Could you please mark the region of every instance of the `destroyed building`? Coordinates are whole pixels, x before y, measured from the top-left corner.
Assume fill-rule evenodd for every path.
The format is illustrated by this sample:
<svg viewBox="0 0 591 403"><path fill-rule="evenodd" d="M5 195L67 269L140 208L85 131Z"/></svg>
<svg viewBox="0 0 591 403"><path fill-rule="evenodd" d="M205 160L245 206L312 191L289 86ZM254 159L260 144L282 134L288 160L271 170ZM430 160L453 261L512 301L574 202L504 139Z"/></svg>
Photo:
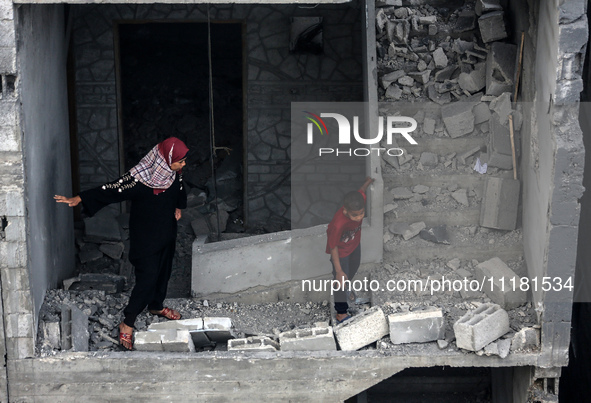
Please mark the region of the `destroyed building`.
<svg viewBox="0 0 591 403"><path fill-rule="evenodd" d="M534 393L539 401L557 401L562 369L572 361L583 367L585 334L570 334L588 318L587 297L577 281L586 275L587 207L583 186L590 176L583 145L587 138L580 101L589 84L586 70L588 33L587 4L581 0L419 0L279 2L273 1L216 2L1 1L0 52L0 266L2 299L0 401L64 401L83 395L87 401L116 400L128 395L147 401L171 400L342 401L351 398L374 401L393 393L445 393L469 384L459 392L492 402L521 402ZM135 352L118 352L116 329L133 273L126 259L126 206L105 211L93 222L53 203L53 194L71 194L115 179L132 166L159 139L172 134L187 140L193 165L186 170L190 203L183 219L170 294L185 320L163 323L144 313L138 321ZM416 145L398 143L403 155L371 154L348 164L292 167L293 102L366 102L368 132L377 131L378 115L393 113L414 118ZM328 292L302 291L302 280L331 279L324 237L341 186L332 188L322 183L356 183L367 175L377 179L368 193L361 277L384 284L393 279L422 286L393 293L379 289L358 293L358 312L349 323L334 324ZM434 277L521 286L499 293L465 287L438 292L428 281ZM315 33L302 42L295 40L305 27ZM541 284L546 277L561 286L552 291ZM409 385L434 379L427 391ZM302 198L301 181L313 183ZM209 98L210 76L217 85ZM438 390L436 380L451 387ZM216 130L211 130L210 107Z"/></svg>

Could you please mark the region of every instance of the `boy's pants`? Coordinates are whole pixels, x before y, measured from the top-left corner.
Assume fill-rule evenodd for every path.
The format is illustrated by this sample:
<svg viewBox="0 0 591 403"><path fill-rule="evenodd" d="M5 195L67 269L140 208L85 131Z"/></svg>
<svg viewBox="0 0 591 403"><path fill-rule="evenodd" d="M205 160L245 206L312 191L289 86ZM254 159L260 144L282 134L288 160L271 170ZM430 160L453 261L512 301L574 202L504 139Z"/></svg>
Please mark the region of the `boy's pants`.
<svg viewBox="0 0 591 403"><path fill-rule="evenodd" d="M360 264L360 245L358 245L356 249L348 256L339 258L341 267L343 271L347 276L348 280L352 282ZM346 294L344 291L336 291L334 295L335 299L335 309L338 314L347 314L348 306ZM333 276L336 280L336 272L334 264L331 258ZM345 289L350 290L347 286Z"/></svg>

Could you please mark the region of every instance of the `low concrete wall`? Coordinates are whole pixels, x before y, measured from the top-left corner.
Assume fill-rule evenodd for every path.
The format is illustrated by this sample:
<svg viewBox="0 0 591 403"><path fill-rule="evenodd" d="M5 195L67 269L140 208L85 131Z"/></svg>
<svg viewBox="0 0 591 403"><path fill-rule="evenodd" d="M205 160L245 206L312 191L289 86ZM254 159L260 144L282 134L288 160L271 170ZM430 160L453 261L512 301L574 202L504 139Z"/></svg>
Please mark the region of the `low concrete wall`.
<svg viewBox="0 0 591 403"><path fill-rule="evenodd" d="M227 241L204 244L197 239L193 245L192 274L192 295L198 297L218 293L235 293L259 286L271 286L294 280L309 279L331 275L332 267L329 261L329 255L325 253L326 241L326 224L315 227L255 236ZM370 229L365 219L363 224L361 245L362 251L362 263L375 261L375 255L371 253L363 253L368 242L364 236Z"/></svg>

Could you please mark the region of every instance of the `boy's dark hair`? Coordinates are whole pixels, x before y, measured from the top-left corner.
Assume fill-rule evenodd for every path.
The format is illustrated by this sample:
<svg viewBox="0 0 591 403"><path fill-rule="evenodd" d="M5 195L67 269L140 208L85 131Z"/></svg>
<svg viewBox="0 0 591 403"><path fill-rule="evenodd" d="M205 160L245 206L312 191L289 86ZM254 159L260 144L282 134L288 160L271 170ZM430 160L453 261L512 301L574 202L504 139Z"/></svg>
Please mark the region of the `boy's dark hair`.
<svg viewBox="0 0 591 403"><path fill-rule="evenodd" d="M358 211L365 208L365 201L361 193L357 191L351 191L345 195L343 203L346 210L351 211Z"/></svg>

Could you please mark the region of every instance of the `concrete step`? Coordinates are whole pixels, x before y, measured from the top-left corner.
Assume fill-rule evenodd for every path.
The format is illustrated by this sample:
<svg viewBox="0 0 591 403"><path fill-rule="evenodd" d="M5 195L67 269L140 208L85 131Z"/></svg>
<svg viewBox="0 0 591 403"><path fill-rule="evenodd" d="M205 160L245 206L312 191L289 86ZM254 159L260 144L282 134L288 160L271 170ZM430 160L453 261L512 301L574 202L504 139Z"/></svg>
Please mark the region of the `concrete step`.
<svg viewBox="0 0 591 403"><path fill-rule="evenodd" d="M459 211L456 209L449 211L442 210L438 211L420 211L416 212L396 209L386 214L384 218L384 226L386 227L395 222L413 223L423 221L428 226L438 225L461 226L479 226L480 206L472 208L468 208Z"/></svg>
<svg viewBox="0 0 591 403"><path fill-rule="evenodd" d="M384 188L405 187L412 187L418 185L422 185L432 187L439 187L444 189L451 185L456 184L461 188L469 188L482 187L486 176L479 174L475 171L471 170L472 173L460 173L453 171L442 172L437 170L429 172L414 172L394 174L383 174ZM512 177L512 173L502 173L504 174L494 176L507 177Z"/></svg>
<svg viewBox="0 0 591 403"><path fill-rule="evenodd" d="M455 153L459 156L461 154L477 147L485 147L488 142L488 134L481 134L452 139L448 137L438 138L416 138L418 145L411 145L404 141L399 141L398 146L404 149L410 154L419 157L422 152L431 152L443 156Z"/></svg>
<svg viewBox="0 0 591 403"><path fill-rule="evenodd" d="M400 236L394 235L394 239L384 244L384 262L400 262L411 259L451 259L456 258L483 261L496 256L504 260L513 260L521 258L523 254L521 231L500 231L478 227L474 236L470 232L470 228L463 226L451 227L447 226L450 245L434 243L423 239L418 235L406 241Z"/></svg>

